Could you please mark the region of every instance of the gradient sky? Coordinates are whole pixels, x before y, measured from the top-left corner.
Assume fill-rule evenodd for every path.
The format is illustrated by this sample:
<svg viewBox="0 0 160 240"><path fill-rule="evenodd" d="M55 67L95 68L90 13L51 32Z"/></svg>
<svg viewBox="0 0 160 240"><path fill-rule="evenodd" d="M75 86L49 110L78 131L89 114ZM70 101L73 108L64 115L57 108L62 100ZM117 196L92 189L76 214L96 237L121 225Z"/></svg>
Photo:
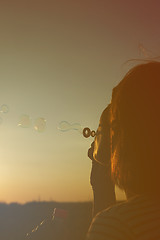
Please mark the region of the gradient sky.
<svg viewBox="0 0 160 240"><path fill-rule="evenodd" d="M10 108L8 114L0 113L1 122L0 129L0 201L11 202L23 202L35 200L78 201L92 200L92 193L89 181L91 163L87 156L87 151L93 139L86 139L77 131L60 132L57 127L60 122L65 120L71 123L79 122L83 127L87 126L96 130L101 113L110 101L112 89L122 78L131 65L124 64L127 60L135 58L156 57L160 55L160 13L160 4L158 0L143 1L115 0L110 1L92 0L52 0L36 0L19 1L0 0L0 105L5 104ZM40 117L46 118L46 130L40 134L34 130L34 120ZM30 116L32 123L31 128L21 128L17 126L22 113ZM118 199L122 196L117 190Z"/></svg>

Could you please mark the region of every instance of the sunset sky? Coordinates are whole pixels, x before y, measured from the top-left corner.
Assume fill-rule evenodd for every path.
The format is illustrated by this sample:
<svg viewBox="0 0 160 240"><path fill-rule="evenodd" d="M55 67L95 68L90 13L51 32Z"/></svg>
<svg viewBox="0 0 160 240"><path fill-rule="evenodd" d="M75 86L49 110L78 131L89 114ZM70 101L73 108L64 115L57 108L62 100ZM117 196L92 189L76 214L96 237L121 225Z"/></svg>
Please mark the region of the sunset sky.
<svg viewBox="0 0 160 240"><path fill-rule="evenodd" d="M96 130L101 112L109 104L113 87L120 81L132 64L124 64L128 59L155 57L160 56L160 5L159 1L149 0L138 1L122 0L83 0L79 1L73 0L20 0L0 0L0 106L6 104L8 108L7 114L0 111L0 201L9 202L22 202L38 200L75 201L87 201L92 199L92 193L89 181L91 162L87 157L87 151L93 139L86 139L77 131L60 132L57 128L59 123L65 120L72 124L79 123L83 126ZM44 118L46 122L46 127L43 132L37 132L34 128L34 123L37 118ZM30 118L31 122L30 126L25 128L17 125L24 114ZM121 193L117 191L118 198L122 197Z"/></svg>

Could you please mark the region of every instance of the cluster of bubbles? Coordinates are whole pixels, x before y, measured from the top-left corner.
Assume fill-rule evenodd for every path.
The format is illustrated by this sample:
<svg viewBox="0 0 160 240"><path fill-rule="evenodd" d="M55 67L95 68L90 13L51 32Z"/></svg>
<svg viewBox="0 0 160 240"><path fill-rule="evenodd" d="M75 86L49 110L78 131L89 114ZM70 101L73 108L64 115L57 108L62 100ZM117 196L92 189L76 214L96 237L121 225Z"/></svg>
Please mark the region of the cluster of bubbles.
<svg viewBox="0 0 160 240"><path fill-rule="evenodd" d="M44 131L46 127L46 119L41 117L37 118L34 121L34 130L38 132L44 132ZM31 127L32 123L31 119L29 115L23 114L25 115L21 115L20 118L18 125L18 126L23 128L27 128Z"/></svg>
<svg viewBox="0 0 160 240"><path fill-rule="evenodd" d="M71 130L76 130L83 134L84 137L87 138L91 136L93 137L97 134L96 133L93 129L91 132L90 128L87 127L83 128L82 127L79 123L70 124L69 122L65 121L61 121L59 124L58 129L63 132L65 132Z"/></svg>
<svg viewBox="0 0 160 240"><path fill-rule="evenodd" d="M91 132L90 128L86 127L84 128L80 125L82 124L76 123L70 124L69 122L65 121L61 121L59 124L58 129L63 132L65 132L71 130L75 130L80 132L86 138L90 137L95 137L96 133L93 129ZM38 132L44 132L44 131L46 127L46 119L42 117L38 117L40 118L36 118L33 123L34 130ZM22 128L30 128L32 125L32 121L29 115L25 114L23 114L22 116L21 114L18 124L18 126ZM0 113L5 114L9 112L9 107L5 104L4 104L0 106ZM3 120L1 116L0 117L0 124L1 124Z"/></svg>
<svg viewBox="0 0 160 240"><path fill-rule="evenodd" d="M46 126L46 119L42 117L41 117L34 119L34 130L38 132L43 132L45 130ZM18 126L23 128L27 128L31 127L32 123L31 119L29 115L24 114L20 116L20 119L18 123ZM8 105L4 104L0 106L0 125L3 121L3 117L2 119L1 114L7 114L9 112L9 108Z"/></svg>
<svg viewBox="0 0 160 240"><path fill-rule="evenodd" d="M95 137L96 133L93 129L91 132L90 128L86 127L83 129L83 136L86 138L91 137L89 136Z"/></svg>

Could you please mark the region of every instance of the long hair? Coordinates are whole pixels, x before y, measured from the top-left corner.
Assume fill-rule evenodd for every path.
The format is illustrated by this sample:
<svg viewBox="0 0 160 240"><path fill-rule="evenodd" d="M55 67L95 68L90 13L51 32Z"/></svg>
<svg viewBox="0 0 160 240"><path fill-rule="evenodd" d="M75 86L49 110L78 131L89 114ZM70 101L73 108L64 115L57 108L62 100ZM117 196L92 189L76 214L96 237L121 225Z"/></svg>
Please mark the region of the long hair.
<svg viewBox="0 0 160 240"><path fill-rule="evenodd" d="M118 186L126 191L129 191L136 194L149 192L160 193L159 183L160 183L160 62L149 62L136 66L129 71L118 85L114 88L112 93L111 110L111 160L112 176L114 181Z"/></svg>

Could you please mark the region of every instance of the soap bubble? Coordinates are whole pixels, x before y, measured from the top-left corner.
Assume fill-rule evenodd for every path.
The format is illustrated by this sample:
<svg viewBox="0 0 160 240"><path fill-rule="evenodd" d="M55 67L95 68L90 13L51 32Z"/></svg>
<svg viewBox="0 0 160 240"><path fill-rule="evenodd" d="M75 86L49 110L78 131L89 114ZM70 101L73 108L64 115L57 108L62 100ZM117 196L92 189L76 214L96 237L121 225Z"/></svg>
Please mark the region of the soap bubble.
<svg viewBox="0 0 160 240"><path fill-rule="evenodd" d="M76 131L82 132L82 127L79 123L75 123L71 125L71 126L73 130L78 130Z"/></svg>
<svg viewBox="0 0 160 240"><path fill-rule="evenodd" d="M83 129L83 136L86 138L91 137L89 136L95 137L96 133L93 129L91 132L90 128L86 127Z"/></svg>
<svg viewBox="0 0 160 240"><path fill-rule="evenodd" d="M29 116L30 115L24 115L26 114L22 115L20 118L20 122L19 120L18 126L22 127L23 128L29 128L31 125L31 120Z"/></svg>
<svg viewBox="0 0 160 240"><path fill-rule="evenodd" d="M58 129L63 132L71 130L76 130L80 132L82 131L82 126L78 123L70 124L70 123L66 121L63 121L59 123Z"/></svg>
<svg viewBox="0 0 160 240"><path fill-rule="evenodd" d="M34 125L34 129L38 132L43 132L45 130L46 126L46 119L42 118L37 118L35 121Z"/></svg>
<svg viewBox="0 0 160 240"><path fill-rule="evenodd" d="M59 125L58 129L61 131L67 131L71 129L71 127L70 123L67 122L67 121L63 121L59 123Z"/></svg>
<svg viewBox="0 0 160 240"><path fill-rule="evenodd" d="M0 110L1 113L8 113L9 109L9 108L6 104L2 104L4 105L1 105Z"/></svg>
<svg viewBox="0 0 160 240"><path fill-rule="evenodd" d="M93 129L91 132L91 136L94 137L95 137L96 133Z"/></svg>
<svg viewBox="0 0 160 240"><path fill-rule="evenodd" d="M87 138L91 136L91 130L87 127L86 126L83 130L83 135L86 139Z"/></svg>

